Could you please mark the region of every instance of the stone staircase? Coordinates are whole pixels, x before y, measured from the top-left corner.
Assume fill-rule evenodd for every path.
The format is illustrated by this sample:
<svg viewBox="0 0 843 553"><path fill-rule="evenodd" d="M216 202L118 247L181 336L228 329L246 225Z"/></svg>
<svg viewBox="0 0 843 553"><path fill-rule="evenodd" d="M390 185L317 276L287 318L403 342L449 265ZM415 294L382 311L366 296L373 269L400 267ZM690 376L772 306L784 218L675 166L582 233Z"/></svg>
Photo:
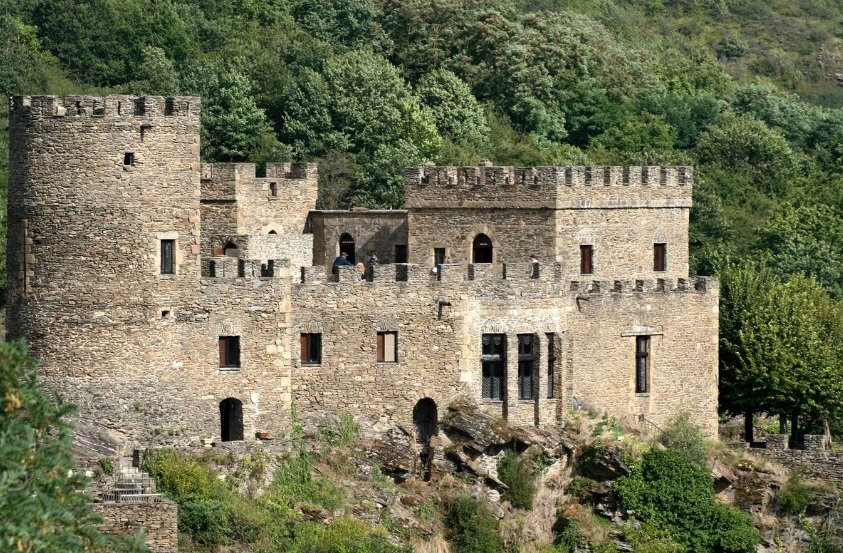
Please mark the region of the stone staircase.
<svg viewBox="0 0 843 553"><path fill-rule="evenodd" d="M104 500L127 503L135 503L156 502L160 497L156 489L154 479L147 473L134 466L131 457L121 457L116 468L114 485L111 491L105 493Z"/></svg>

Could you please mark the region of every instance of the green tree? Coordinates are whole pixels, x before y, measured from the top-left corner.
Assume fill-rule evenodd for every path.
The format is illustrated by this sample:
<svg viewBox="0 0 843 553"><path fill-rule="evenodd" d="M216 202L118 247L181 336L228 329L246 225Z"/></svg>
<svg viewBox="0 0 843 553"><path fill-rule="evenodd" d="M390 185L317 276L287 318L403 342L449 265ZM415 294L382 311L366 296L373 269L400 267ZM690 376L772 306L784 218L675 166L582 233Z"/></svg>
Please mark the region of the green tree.
<svg viewBox="0 0 843 553"><path fill-rule="evenodd" d="M292 13L296 20L311 34L334 45L343 45L351 47L372 46L378 49L382 49L387 38L379 23L382 13L376 3L371 0L340 0L329 2L318 0L297 0L292 9Z"/></svg>
<svg viewBox="0 0 843 553"><path fill-rule="evenodd" d="M0 472L3 476L0 480L0 547L3 551L42 552L66 551L75 552L106 550L107 540L93 527L98 520L88 506L89 497L77 491L85 487L87 479L79 473L68 475L73 465L70 453L70 425L63 419L73 408L45 394L37 383L34 359L27 356L25 345L21 342L0 344Z"/></svg>
<svg viewBox="0 0 843 553"><path fill-rule="evenodd" d="M129 88L134 94L143 95L176 95L179 91L179 76L171 60L167 58L166 54L161 48L149 46L142 49L143 59L137 70L137 80L130 84Z"/></svg>
<svg viewBox="0 0 843 553"><path fill-rule="evenodd" d="M663 117L644 113L631 117L612 127L592 141L592 156L598 158L605 158L618 165L647 165L664 164L675 162L679 156L674 149L674 145L677 135L676 129L667 123Z"/></svg>
<svg viewBox="0 0 843 553"><path fill-rule="evenodd" d="M453 73L447 70L438 70L424 76L416 89L420 100L441 136L447 138L456 143L461 143L480 148L488 145L489 128L482 107L473 95L468 85Z"/></svg>

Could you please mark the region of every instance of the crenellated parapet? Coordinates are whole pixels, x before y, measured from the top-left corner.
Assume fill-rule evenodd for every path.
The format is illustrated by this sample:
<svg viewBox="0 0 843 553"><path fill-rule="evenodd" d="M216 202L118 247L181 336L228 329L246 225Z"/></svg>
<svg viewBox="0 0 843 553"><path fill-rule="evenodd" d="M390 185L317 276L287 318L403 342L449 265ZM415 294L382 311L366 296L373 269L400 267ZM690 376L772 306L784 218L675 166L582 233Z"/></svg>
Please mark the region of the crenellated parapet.
<svg viewBox="0 0 843 553"><path fill-rule="evenodd" d="M693 182L693 168L685 166L556 166L517 168L509 166L495 166L485 162L477 166L461 167L428 165L408 168L405 172L405 195L408 208L520 207L528 208L689 207Z"/></svg>
<svg viewBox="0 0 843 553"><path fill-rule="evenodd" d="M139 118L148 119L160 117L182 117L199 118L201 110L201 98L190 96L146 96L112 95L102 97L83 95L60 96L44 96L12 96L10 103L10 117L15 118L26 117L36 119L41 118L80 117L103 118Z"/></svg>

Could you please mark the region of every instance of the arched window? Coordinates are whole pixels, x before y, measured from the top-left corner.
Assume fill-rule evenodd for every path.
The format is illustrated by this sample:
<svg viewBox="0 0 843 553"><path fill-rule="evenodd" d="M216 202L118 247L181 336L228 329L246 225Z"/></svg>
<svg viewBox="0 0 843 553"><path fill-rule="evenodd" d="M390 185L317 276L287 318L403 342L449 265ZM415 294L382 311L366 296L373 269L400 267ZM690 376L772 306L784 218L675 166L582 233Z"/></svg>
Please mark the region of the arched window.
<svg viewBox="0 0 843 553"><path fill-rule="evenodd" d="M221 431L221 439L223 442L228 441L238 441L243 440L243 425L242 402L235 398L227 398L219 403Z"/></svg>
<svg viewBox="0 0 843 553"><path fill-rule="evenodd" d="M423 398L417 402L413 412L413 421L415 426L417 443L427 444L433 436L437 434L437 404L430 398Z"/></svg>
<svg viewBox="0 0 843 553"><path fill-rule="evenodd" d="M487 235L481 233L476 236L473 243L473 263L493 263L493 247L492 242Z"/></svg>
<svg viewBox="0 0 843 553"><path fill-rule="evenodd" d="M277 235L277 232L275 230L271 230L267 233L270 235Z"/></svg>
<svg viewBox="0 0 843 553"><path fill-rule="evenodd" d="M237 245L231 241L227 241L223 249L225 257L226 256L238 258L239 256L239 249Z"/></svg>
<svg viewBox="0 0 843 553"><path fill-rule="evenodd" d="M352 236L348 233L344 233L340 236L339 243L339 253L347 253L347 259L350 263L355 264L355 242Z"/></svg>

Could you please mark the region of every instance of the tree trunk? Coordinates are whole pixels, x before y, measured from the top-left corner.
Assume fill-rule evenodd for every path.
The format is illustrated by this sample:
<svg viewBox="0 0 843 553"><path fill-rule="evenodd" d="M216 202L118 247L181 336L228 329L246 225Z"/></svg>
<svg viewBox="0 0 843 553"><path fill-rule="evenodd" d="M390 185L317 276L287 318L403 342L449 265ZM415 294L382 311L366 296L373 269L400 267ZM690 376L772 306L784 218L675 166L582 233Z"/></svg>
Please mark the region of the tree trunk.
<svg viewBox="0 0 843 553"><path fill-rule="evenodd" d="M799 448L799 439L798 416L799 416L798 412L794 411L791 415L791 424L790 447L791 449L795 449Z"/></svg>
<svg viewBox="0 0 843 553"><path fill-rule="evenodd" d="M749 443L753 443L754 439L753 412L748 410L744 412L744 429L745 441Z"/></svg>

